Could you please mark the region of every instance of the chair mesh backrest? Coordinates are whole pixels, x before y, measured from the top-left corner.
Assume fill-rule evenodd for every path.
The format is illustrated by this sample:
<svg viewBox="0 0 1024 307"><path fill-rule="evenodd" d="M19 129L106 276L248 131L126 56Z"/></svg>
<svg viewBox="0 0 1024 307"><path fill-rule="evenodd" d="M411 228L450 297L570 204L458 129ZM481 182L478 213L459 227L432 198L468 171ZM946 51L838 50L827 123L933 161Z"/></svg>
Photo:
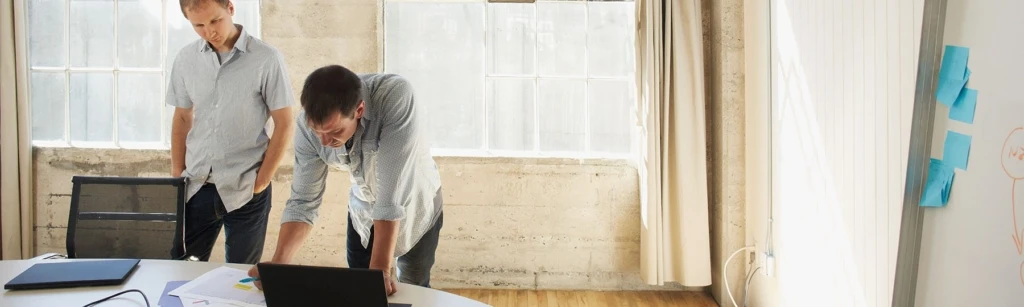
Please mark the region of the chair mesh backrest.
<svg viewBox="0 0 1024 307"><path fill-rule="evenodd" d="M175 233L181 229L178 224L179 203L183 202L182 186L171 180L162 180L154 178L90 178L75 177L75 190L72 199L72 212L69 220L68 245L69 258L117 258L170 259Z"/></svg>

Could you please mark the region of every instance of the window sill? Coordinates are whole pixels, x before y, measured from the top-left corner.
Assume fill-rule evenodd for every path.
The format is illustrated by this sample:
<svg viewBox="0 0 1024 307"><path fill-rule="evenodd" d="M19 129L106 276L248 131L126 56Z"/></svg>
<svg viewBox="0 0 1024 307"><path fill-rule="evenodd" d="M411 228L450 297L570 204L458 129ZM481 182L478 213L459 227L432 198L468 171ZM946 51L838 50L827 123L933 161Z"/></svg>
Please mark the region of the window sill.
<svg viewBox="0 0 1024 307"><path fill-rule="evenodd" d="M546 153L534 152L500 151L466 150L432 149L431 154L439 163L480 164L519 164L542 165L565 165L636 166L636 157L631 154L592 154L573 152L550 152ZM169 160L169 148L161 146L157 143L118 144L123 147L114 147L113 143L76 143L72 145L62 142L33 142L33 150L47 156L113 155L118 156L128 155L131 151L146 152L145 156L166 156ZM125 148L130 144L133 148ZM290 164L288 160L285 164Z"/></svg>

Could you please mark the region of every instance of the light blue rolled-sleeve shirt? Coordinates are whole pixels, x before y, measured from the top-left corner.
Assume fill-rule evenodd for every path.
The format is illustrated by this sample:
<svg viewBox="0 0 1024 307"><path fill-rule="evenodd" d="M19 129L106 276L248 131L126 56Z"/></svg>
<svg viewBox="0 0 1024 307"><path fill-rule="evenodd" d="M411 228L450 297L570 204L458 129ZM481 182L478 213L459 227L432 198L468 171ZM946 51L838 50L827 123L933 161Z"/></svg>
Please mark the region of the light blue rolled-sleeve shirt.
<svg viewBox="0 0 1024 307"><path fill-rule="evenodd" d="M294 141L295 159L291 196L283 213L282 222L303 222L312 224L316 221L324 192L328 187L326 180L329 167L349 170L353 184L350 193L349 211L354 228L361 237L363 247L368 246L370 230L374 220L401 220L394 256L404 255L433 225L441 210L441 203L433 203L441 184L438 170L429 148L430 143L422 106L415 98L413 87L406 79L394 74L360 74L364 84L365 112L353 137L351 147L332 148L324 146L308 126L304 111L299 113Z"/></svg>

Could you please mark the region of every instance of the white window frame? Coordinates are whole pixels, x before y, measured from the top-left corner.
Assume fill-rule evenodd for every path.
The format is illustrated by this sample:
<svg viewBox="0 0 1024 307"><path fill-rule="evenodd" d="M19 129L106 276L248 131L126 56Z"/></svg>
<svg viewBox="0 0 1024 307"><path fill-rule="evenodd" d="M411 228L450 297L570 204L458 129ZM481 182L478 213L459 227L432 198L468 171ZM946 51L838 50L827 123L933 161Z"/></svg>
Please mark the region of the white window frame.
<svg viewBox="0 0 1024 307"><path fill-rule="evenodd" d="M385 59L387 46L386 34L388 30L384 21L386 6L388 2L429 3L483 3L484 25L483 33L484 53L483 57L484 77L483 81L485 92L480 102L482 107L479 115L482 119L483 132L481 148L474 149L464 148L431 148L431 153L436 156L477 157L549 158L608 159L634 159L638 151L636 144L637 136L634 132L636 113L635 99L630 105L630 112L627 121L631 121L630 130L630 151L621 153L593 151L591 147L590 108L589 94L591 80L628 81L632 86L633 98L636 99L636 88L635 70L631 75L620 77L591 76L589 65L585 65L584 74L577 76L541 76L539 71L540 61L534 60L534 73L530 75L517 75L493 74L487 70L488 53L492 48L492 43L488 38L491 20L488 6L494 4L531 4L535 7L534 29L537 30L536 5L540 3L582 3L587 13L592 1L582 0L536 0L532 2L508 2L480 0L382 0L380 15L381 34L380 38L381 46L379 54L384 72L388 71L388 64ZM540 126L538 98L539 92L539 82L541 80L570 80L585 81L583 114L584 118L584 149L580 151L540 151ZM487 81L494 79L532 80L534 85L533 114L533 148L528 150L503 150L490 148L490 130L487 119L488 109L488 98L486 92ZM590 52L588 44L584 45L584 64L588 61ZM589 15L584 13L584 28L589 27ZM538 51L535 44L533 51L535 56ZM616 2L634 2L634 0Z"/></svg>
<svg viewBox="0 0 1024 307"><path fill-rule="evenodd" d="M176 0L159 0L161 5L160 44L160 68L119 68L118 45L119 40L118 27L118 6L119 0L112 0L113 6L113 67L95 67L75 68L71 67L70 38L71 0L64 0L64 37L65 63L64 67L50 67L32 66L31 61L32 53L26 48L26 62L29 77L35 72L64 73L64 114L63 141L38 141L30 137L32 146L39 147L118 149L169 149L170 137L168 133L170 128L165 122L167 109L164 99L167 89L166 77L168 72L166 67L167 51L167 22L168 18L167 1L178 1ZM135 73L159 74L161 78L160 95L161 102L160 111L160 140L151 142L119 142L118 137L118 76L120 72ZM71 73L112 73L113 90L112 95L112 141L72 141L70 133L70 95L70 81ZM256 37L261 37L262 14L257 14L258 19L255 26L247 26L247 32ZM29 113L31 122L32 94L31 85L28 85L28 99ZM25 0L24 20L29 23L28 1L34 0ZM256 0L258 4L262 9L262 0ZM26 35L32 31L26 28ZM250 27L255 31L249 31Z"/></svg>

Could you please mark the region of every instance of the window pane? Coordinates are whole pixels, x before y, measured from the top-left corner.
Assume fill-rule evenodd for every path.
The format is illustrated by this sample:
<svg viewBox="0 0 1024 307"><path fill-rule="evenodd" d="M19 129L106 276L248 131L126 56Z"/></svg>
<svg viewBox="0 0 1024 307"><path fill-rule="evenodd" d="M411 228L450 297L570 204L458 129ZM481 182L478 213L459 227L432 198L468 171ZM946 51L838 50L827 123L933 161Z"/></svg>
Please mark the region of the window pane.
<svg viewBox="0 0 1024 307"><path fill-rule="evenodd" d="M438 148L481 149L483 136L484 49L484 3L431 3L387 2L385 6L385 71L402 75L411 81L416 91L417 101L424 103L432 136L432 146Z"/></svg>
<svg viewBox="0 0 1024 307"><path fill-rule="evenodd" d="M119 0L118 5L118 23L117 27L118 35L118 61L119 67L148 68L159 68L161 39L160 31L162 19L161 5L159 1L143 0Z"/></svg>
<svg viewBox="0 0 1024 307"><path fill-rule="evenodd" d="M540 119L540 151L584 151L584 133L586 80L540 79L538 83L538 104Z"/></svg>
<svg viewBox="0 0 1024 307"><path fill-rule="evenodd" d="M161 109L163 105L163 100L160 94L161 78L160 74L148 73L129 73L123 72L118 74L118 106L118 137L120 142L161 142L161 128L159 124L161 120Z"/></svg>
<svg viewBox="0 0 1024 307"><path fill-rule="evenodd" d="M235 8L235 13L233 17L233 22L243 26L248 34L258 38L260 37L260 30L259 17L260 9L258 0L238 0L233 1Z"/></svg>
<svg viewBox="0 0 1024 307"><path fill-rule="evenodd" d="M113 73L71 73L69 86L71 91L70 100L70 132L72 141L113 141Z"/></svg>
<svg viewBox="0 0 1024 307"><path fill-rule="evenodd" d="M489 148L503 150L534 150L534 130L535 84L534 79L526 79L498 78L488 80L487 99L487 117L489 136Z"/></svg>
<svg viewBox="0 0 1024 307"><path fill-rule="evenodd" d="M30 79L30 96L33 140L42 141L55 141L64 140L65 106L65 73L32 72Z"/></svg>
<svg viewBox="0 0 1024 307"><path fill-rule="evenodd" d="M182 48L188 44L199 39L199 37L188 21L183 15L180 10L179 1L167 0L165 4L167 15L167 22L166 26L167 34L166 53L165 66L167 70L165 84L169 81L170 71L173 66L174 60Z"/></svg>
<svg viewBox="0 0 1024 307"><path fill-rule="evenodd" d="M634 2L591 2L589 6L588 31L588 54L589 76L629 77L634 70L634 6Z"/></svg>
<svg viewBox="0 0 1024 307"><path fill-rule="evenodd" d="M589 90L590 142L591 150L599 152L622 153L629 153L631 149L631 141L630 134L632 130L630 119L633 102L632 82L620 80L589 80Z"/></svg>
<svg viewBox="0 0 1024 307"><path fill-rule="evenodd" d="M28 38L30 66L63 67L66 63L66 47L64 38L65 30L65 0L33 0L27 1L29 32ZM60 88L63 89L63 81Z"/></svg>
<svg viewBox="0 0 1024 307"><path fill-rule="evenodd" d="M70 39L70 59L72 67L113 67L114 27L114 5L113 0L101 1L71 0L70 27L71 32Z"/></svg>
<svg viewBox="0 0 1024 307"><path fill-rule="evenodd" d="M538 54L540 61L540 74L546 76L582 76L586 74L586 4L581 2L543 2L536 4L538 13L537 36Z"/></svg>
<svg viewBox="0 0 1024 307"><path fill-rule="evenodd" d="M161 107L163 107L165 111L164 112L163 124L164 126L163 139L164 145L169 147L171 143L172 122L175 109L176 108L172 106L165 105Z"/></svg>
<svg viewBox="0 0 1024 307"><path fill-rule="evenodd" d="M489 30L488 35L489 45L487 65L489 74L510 75L534 75L536 63L536 25L535 4L503 3L488 4L489 16Z"/></svg>

